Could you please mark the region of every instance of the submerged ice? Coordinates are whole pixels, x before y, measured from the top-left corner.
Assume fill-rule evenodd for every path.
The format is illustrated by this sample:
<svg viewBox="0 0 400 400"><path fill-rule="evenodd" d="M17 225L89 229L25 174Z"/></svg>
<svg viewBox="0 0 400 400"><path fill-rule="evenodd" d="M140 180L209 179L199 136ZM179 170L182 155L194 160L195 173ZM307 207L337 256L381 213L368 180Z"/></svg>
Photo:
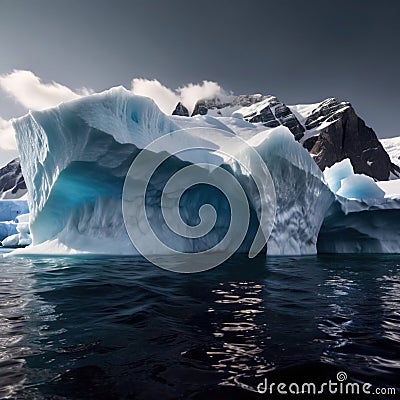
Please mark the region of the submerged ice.
<svg viewBox="0 0 400 400"><path fill-rule="evenodd" d="M269 169L275 186L276 204L276 217L267 244L267 253L276 255L314 254L319 251L342 251L344 247L340 244L345 236L351 239L345 251L365 251L364 239L373 237L369 229L360 225L365 212L397 209L397 196L385 197L386 189L379 186L370 178L354 175L350 164L345 161L322 173L307 152L295 139L286 127L267 129L262 125L249 123L238 117L225 117L197 116L193 118L166 115L148 98L136 96L122 88L114 88L105 92L62 104L54 109L31 113L14 121L22 168L29 196L31 246L18 252L33 253L86 253L137 254L125 229L122 212L121 199L125 177L132 162L142 149L155 140L178 130L196 128L221 130L238 136L256 149ZM216 214L215 226L208 233L196 239L177 236L165 227L159 197L171 174L192 163L211 162L229 172L243 185L250 209L250 223L239 252L248 252L259 225L258 207L260 199L251 182L251 173L238 167L232 159L218 157L212 152L194 152L189 156L175 155L158 169L158 174L150 184L146 199L147 214L137 218L139 230L144 218L148 218L157 234L178 251L197 252L209 248L222 239L227 232L232 215L222 193L203 184L189 189L181 199L179 213L189 226L199 225L199 211L204 204L212 204ZM188 135L188 144L194 146L213 141L212 135ZM343 233L334 221L346 218L350 212L353 218L348 221L351 230ZM397 251L393 244L373 247L380 251ZM21 226L21 230L14 232L20 240L26 239L26 227ZM144 251L150 253L154 251L150 243ZM391 235L387 232L382 240L386 243ZM398 232L391 231L398 241ZM380 233L375 231L374 241Z"/></svg>

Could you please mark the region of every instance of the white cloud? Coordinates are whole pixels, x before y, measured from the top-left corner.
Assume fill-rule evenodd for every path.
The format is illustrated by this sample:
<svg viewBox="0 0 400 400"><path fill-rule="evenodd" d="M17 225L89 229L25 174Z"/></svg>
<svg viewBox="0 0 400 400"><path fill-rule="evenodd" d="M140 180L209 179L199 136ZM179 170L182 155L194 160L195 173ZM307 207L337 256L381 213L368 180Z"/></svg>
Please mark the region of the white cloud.
<svg viewBox="0 0 400 400"><path fill-rule="evenodd" d="M16 149L16 145L15 136L14 130L10 121L5 120L0 117L0 135L1 139L0 142L1 148L8 150Z"/></svg>
<svg viewBox="0 0 400 400"><path fill-rule="evenodd" d="M36 110L41 110L55 106L64 101L72 100L91 93L90 90L83 88L76 92L56 82L44 83L33 72L25 70L14 70L11 73L0 75L0 88L11 96L19 103L27 109ZM0 167L4 165L13 159L18 156L14 130L10 121L5 120L0 117Z"/></svg>
<svg viewBox="0 0 400 400"><path fill-rule="evenodd" d="M5 120L0 117L0 168L6 164L14 158L18 157L18 153L15 138L15 134L14 130L10 121Z"/></svg>
<svg viewBox="0 0 400 400"><path fill-rule="evenodd" d="M179 93L182 103L192 112L197 101L201 99L207 99L215 97L221 97L225 96L225 92L218 83L211 81L204 81L200 84L195 84L191 83L185 86L178 89L177 92Z"/></svg>
<svg viewBox="0 0 400 400"><path fill-rule="evenodd" d="M90 93L90 90L84 88L76 92L56 82L47 83L43 83L33 72L25 70L15 70L8 74L0 75L0 87L14 98L18 102L28 109L35 110L41 110L55 106L64 101L73 100Z"/></svg>
<svg viewBox="0 0 400 400"><path fill-rule="evenodd" d="M210 81L204 81L200 84L195 84L191 83L175 90L170 89L163 85L157 80L139 79L133 79L131 85L131 89L134 94L145 96L152 98L163 112L170 115L180 100L188 109L190 113L193 111L195 105L198 100L211 98L216 96L223 97L227 94L220 86L218 83Z"/></svg>
<svg viewBox="0 0 400 400"><path fill-rule="evenodd" d="M148 97L152 98L163 112L167 114L171 114L180 99L177 93L170 89L164 86L157 80L150 80L138 78L132 80L131 85L131 89L134 94Z"/></svg>

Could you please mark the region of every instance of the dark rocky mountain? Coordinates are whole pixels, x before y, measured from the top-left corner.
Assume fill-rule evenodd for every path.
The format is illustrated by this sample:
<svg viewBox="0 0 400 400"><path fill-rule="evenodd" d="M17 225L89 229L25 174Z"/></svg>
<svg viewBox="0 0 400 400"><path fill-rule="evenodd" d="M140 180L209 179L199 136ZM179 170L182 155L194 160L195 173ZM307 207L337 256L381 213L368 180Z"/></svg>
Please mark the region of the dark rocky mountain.
<svg viewBox="0 0 400 400"><path fill-rule="evenodd" d="M179 102L176 107L172 113L172 115L184 116L189 117L189 112L187 108L180 102Z"/></svg>
<svg viewBox="0 0 400 400"><path fill-rule="evenodd" d="M273 96L252 95L248 96L235 96L230 102L223 102L218 99L202 100L197 102L192 115L217 115L229 116L238 111L245 120L252 123L261 123L270 129L281 125L286 126L311 154L322 171L345 158L349 158L356 173L361 173L372 177L377 180L388 180L391 176L400 177L400 168L391 162L389 156L383 147L372 128L367 127L365 123L356 113L350 103L331 98L324 101L317 105L304 120L300 121L296 115L290 108Z"/></svg>
<svg viewBox="0 0 400 400"><path fill-rule="evenodd" d="M282 125L288 128L293 134L296 140L300 140L304 135L305 129L291 110L283 103L273 96L267 96L263 102L266 107L260 107L254 114L254 112L249 115L243 115L243 118L248 121L253 123L262 122L267 127L274 127Z"/></svg>
<svg viewBox="0 0 400 400"><path fill-rule="evenodd" d="M0 169L0 199L14 199L19 198L24 195L27 191L24 179L21 170L20 162L19 158L16 158Z"/></svg>
<svg viewBox="0 0 400 400"><path fill-rule="evenodd" d="M356 113L350 103L345 102L341 102L336 99L327 99L318 106L309 116L304 123L307 130L318 128L318 134L307 139L303 144L311 153L315 161L322 170L345 158L349 158L356 173L364 174L372 177L378 180L385 180L389 179L391 173L400 177L400 168L391 162L389 156L378 139L372 128L367 127L365 123Z"/></svg>

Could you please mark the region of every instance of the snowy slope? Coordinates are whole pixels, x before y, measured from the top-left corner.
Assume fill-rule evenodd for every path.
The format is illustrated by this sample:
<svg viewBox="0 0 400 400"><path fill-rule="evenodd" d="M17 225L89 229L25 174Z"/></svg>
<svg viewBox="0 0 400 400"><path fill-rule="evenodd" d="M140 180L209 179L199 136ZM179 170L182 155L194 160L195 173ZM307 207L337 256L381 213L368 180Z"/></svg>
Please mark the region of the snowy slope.
<svg viewBox="0 0 400 400"><path fill-rule="evenodd" d="M394 138L382 139L380 140L387 153L388 153L390 158L393 163L399 166L400 166L400 137L392 137Z"/></svg>

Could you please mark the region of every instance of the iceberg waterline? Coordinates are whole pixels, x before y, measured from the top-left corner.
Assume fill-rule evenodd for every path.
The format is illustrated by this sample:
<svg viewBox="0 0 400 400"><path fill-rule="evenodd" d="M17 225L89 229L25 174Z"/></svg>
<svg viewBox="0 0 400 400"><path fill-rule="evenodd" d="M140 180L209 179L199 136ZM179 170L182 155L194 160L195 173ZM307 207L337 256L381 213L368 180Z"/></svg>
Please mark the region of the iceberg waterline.
<svg viewBox="0 0 400 400"><path fill-rule="evenodd" d="M325 178L306 150L295 139L286 127L268 128L247 122L239 118L200 116L190 118L164 115L151 99L134 95L122 88L114 88L105 92L62 104L56 108L32 113L13 121L21 160L21 165L29 195L31 245L15 253L60 253L137 254L125 229L121 205L122 188L130 165L140 151L155 139L179 130L192 128L217 129L232 133L243 139L258 151L270 171L275 186L276 200L276 214L273 228L267 243L267 254L286 255L316 254L319 235L318 251L343 251L343 245L332 245L344 236L334 223L336 219L352 217L347 252L367 251L371 239L381 244L372 247L379 252L400 252L398 232L392 229L393 237L387 232L379 239L379 232L365 229L363 213L386 210L393 214L390 226L395 225L393 218L397 218L398 200L392 195L390 199L382 195L370 200L361 196L382 193L382 189L371 180L366 183L364 177L360 178L347 168L344 175L340 171L342 165L332 167ZM197 240L172 236L160 222L161 208L158 199L167 179L181 163L187 162L182 155L174 158L173 168L167 163L161 167L159 174L165 180L153 180L147 203L158 233L180 251L195 252L211 247L225 236L231 218L230 211L221 193L202 187L187 192L179 210L188 225L194 226L199 223L199 209L206 203L212 203L218 217L214 229ZM250 204L251 218L246 238L238 251L247 253L258 224L256 208L257 196L249 185L245 190ZM213 162L230 172L241 182L249 178L230 158ZM213 138L188 135L194 147ZM215 158L213 151L196 154L197 162ZM346 180L351 183L352 193L346 188ZM147 252L153 252L150 243ZM356 231L363 234L350 235Z"/></svg>

